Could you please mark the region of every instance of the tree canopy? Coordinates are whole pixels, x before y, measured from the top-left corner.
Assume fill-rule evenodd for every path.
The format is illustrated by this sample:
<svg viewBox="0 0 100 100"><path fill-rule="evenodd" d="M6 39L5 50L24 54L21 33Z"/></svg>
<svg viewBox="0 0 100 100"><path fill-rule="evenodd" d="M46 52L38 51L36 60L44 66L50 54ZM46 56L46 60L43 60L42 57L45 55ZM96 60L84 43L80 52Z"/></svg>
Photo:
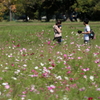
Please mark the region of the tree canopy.
<svg viewBox="0 0 100 100"><path fill-rule="evenodd" d="M100 19L97 15L97 13L96 15L97 11L100 16L100 0L76 0L76 1L72 6L72 8L76 10L78 12L82 13L83 16L86 17L88 16L92 21L94 19L95 21L95 19ZM95 16L95 18L93 17L91 16Z"/></svg>
<svg viewBox="0 0 100 100"><path fill-rule="evenodd" d="M3 17L3 15L8 14L9 17L10 15L10 20L12 20L13 15L15 15L17 19L17 16L25 15L32 19L36 19L41 20L41 16L46 16L47 18L46 22L47 21L49 21L49 19L50 19L52 15L63 14L68 16L69 18L70 16L70 14L74 11L78 13L79 14L79 18L82 19L85 17L89 17L89 19L94 20L100 20L100 0L0 0L0 19L4 18Z"/></svg>

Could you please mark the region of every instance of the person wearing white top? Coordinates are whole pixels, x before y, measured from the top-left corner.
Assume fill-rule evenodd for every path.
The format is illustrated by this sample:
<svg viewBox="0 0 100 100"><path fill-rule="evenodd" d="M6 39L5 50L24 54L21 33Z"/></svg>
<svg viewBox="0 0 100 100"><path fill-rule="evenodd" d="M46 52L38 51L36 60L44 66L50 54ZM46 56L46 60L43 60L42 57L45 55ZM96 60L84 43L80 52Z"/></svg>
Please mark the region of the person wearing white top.
<svg viewBox="0 0 100 100"><path fill-rule="evenodd" d="M89 38L90 31L89 20L87 19L86 18L83 22L84 26L85 24L84 32L81 33L84 34L84 43L88 43L90 39Z"/></svg>

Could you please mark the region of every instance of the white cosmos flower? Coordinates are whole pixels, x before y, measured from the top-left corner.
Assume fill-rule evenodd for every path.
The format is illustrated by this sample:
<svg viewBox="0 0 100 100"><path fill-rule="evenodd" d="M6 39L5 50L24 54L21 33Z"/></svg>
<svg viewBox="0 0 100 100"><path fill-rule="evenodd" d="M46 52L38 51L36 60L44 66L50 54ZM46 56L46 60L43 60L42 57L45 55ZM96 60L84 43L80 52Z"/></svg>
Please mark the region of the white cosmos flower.
<svg viewBox="0 0 100 100"><path fill-rule="evenodd" d="M13 73L17 74L20 73L20 70L17 70Z"/></svg>
<svg viewBox="0 0 100 100"><path fill-rule="evenodd" d="M28 49L31 51L32 49L33 48Z"/></svg>
<svg viewBox="0 0 100 100"><path fill-rule="evenodd" d="M0 66L3 66L1 63Z"/></svg>
<svg viewBox="0 0 100 100"><path fill-rule="evenodd" d="M56 79L62 80L62 77L61 76L57 76Z"/></svg>
<svg viewBox="0 0 100 100"><path fill-rule="evenodd" d="M0 96L2 94L0 90Z"/></svg>
<svg viewBox="0 0 100 100"><path fill-rule="evenodd" d="M7 67L5 67L5 69L10 69Z"/></svg>
<svg viewBox="0 0 100 100"><path fill-rule="evenodd" d="M12 57L12 54L11 54L9 55L8 56L8 57Z"/></svg>
<svg viewBox="0 0 100 100"><path fill-rule="evenodd" d="M67 87L71 85L67 84L66 87L67 85Z"/></svg>
<svg viewBox="0 0 100 100"><path fill-rule="evenodd" d="M25 100L24 96L23 98L22 96L21 100Z"/></svg>
<svg viewBox="0 0 100 100"><path fill-rule="evenodd" d="M53 93L55 91L52 89L50 89L50 92Z"/></svg>
<svg viewBox="0 0 100 100"><path fill-rule="evenodd" d="M68 43L66 42L62 43L64 44Z"/></svg>
<svg viewBox="0 0 100 100"><path fill-rule="evenodd" d="M27 67L27 65L25 64L22 66Z"/></svg>
<svg viewBox="0 0 100 100"><path fill-rule="evenodd" d="M81 51L81 49L78 49L76 50Z"/></svg>
<svg viewBox="0 0 100 100"><path fill-rule="evenodd" d="M68 80L68 77L63 77L67 80Z"/></svg>
<svg viewBox="0 0 100 100"><path fill-rule="evenodd" d="M42 66L44 66L44 64L42 63L39 64Z"/></svg>
<svg viewBox="0 0 100 100"><path fill-rule="evenodd" d="M94 76L90 76L90 80L94 81Z"/></svg>
<svg viewBox="0 0 100 100"><path fill-rule="evenodd" d="M86 75L82 76L86 79L87 79L87 76Z"/></svg>
<svg viewBox="0 0 100 100"><path fill-rule="evenodd" d="M18 61L20 60L16 59L14 60Z"/></svg>
<svg viewBox="0 0 100 100"><path fill-rule="evenodd" d="M17 80L17 78L13 77L11 77L12 79Z"/></svg>
<svg viewBox="0 0 100 100"><path fill-rule="evenodd" d="M2 83L2 85L8 85L8 83Z"/></svg>
<svg viewBox="0 0 100 100"><path fill-rule="evenodd" d="M62 100L69 100L69 97L68 99L66 95L64 95Z"/></svg>
<svg viewBox="0 0 100 100"><path fill-rule="evenodd" d="M36 66L35 69L38 69L38 66Z"/></svg>

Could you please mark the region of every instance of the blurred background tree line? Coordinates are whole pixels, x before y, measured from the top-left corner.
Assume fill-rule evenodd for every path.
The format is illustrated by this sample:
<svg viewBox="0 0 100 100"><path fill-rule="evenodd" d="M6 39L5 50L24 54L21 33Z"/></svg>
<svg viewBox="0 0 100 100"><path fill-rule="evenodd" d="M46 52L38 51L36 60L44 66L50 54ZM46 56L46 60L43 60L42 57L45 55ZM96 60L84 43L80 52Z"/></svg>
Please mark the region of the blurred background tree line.
<svg viewBox="0 0 100 100"><path fill-rule="evenodd" d="M0 21L6 20L9 21L17 20L22 19L25 21L28 21L29 19L34 20L34 19L39 20L45 19L46 22L50 21L50 19L55 19L55 20L59 19L63 19L61 20L66 21L68 19L70 19L72 22L74 18L74 20L77 21L77 19L83 20L86 17L90 19L91 20L97 21L100 20L100 0L0 0Z"/></svg>

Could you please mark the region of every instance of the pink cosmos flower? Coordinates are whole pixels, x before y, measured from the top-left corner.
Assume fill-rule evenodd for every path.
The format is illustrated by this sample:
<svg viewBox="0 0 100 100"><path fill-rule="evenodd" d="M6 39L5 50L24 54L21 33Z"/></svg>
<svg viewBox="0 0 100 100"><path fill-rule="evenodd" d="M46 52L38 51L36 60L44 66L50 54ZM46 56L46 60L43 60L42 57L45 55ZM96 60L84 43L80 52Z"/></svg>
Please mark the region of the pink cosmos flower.
<svg viewBox="0 0 100 100"><path fill-rule="evenodd" d="M87 76L85 75L82 77L87 78Z"/></svg>
<svg viewBox="0 0 100 100"><path fill-rule="evenodd" d="M51 42L51 41L46 42L48 43L49 46Z"/></svg>
<svg viewBox="0 0 100 100"><path fill-rule="evenodd" d="M54 66L55 68L55 64L54 63L51 64L53 68Z"/></svg>
<svg viewBox="0 0 100 100"><path fill-rule="evenodd" d="M65 90L70 91L70 88L68 87L67 86Z"/></svg>
<svg viewBox="0 0 100 100"><path fill-rule="evenodd" d="M29 55L34 55L34 53L32 53Z"/></svg>
<svg viewBox="0 0 100 100"><path fill-rule="evenodd" d="M48 59L48 61L53 61L50 59Z"/></svg>
<svg viewBox="0 0 100 100"><path fill-rule="evenodd" d="M80 73L82 75L85 73Z"/></svg>
<svg viewBox="0 0 100 100"><path fill-rule="evenodd" d="M80 91L84 91L85 89L85 87L83 87L78 90Z"/></svg>
<svg viewBox="0 0 100 100"><path fill-rule="evenodd" d="M71 72L72 71L68 71L67 74L70 74Z"/></svg>
<svg viewBox="0 0 100 100"><path fill-rule="evenodd" d="M74 42L72 42L69 44L74 44Z"/></svg>
<svg viewBox="0 0 100 100"><path fill-rule="evenodd" d="M73 81L75 79L71 78L70 77L70 81Z"/></svg>
<svg viewBox="0 0 100 100"><path fill-rule="evenodd" d="M86 52L89 52L90 50L91 49L86 49Z"/></svg>
<svg viewBox="0 0 100 100"><path fill-rule="evenodd" d="M73 88L77 88L77 85L75 84L71 84L70 87Z"/></svg>
<svg viewBox="0 0 100 100"><path fill-rule="evenodd" d="M21 49L26 52L26 49L25 48Z"/></svg>
<svg viewBox="0 0 100 100"><path fill-rule="evenodd" d="M72 57L68 57L68 59L75 59Z"/></svg>
<svg viewBox="0 0 100 100"><path fill-rule="evenodd" d="M37 71L33 70L30 71L37 75L39 73Z"/></svg>
<svg viewBox="0 0 100 100"><path fill-rule="evenodd" d="M98 64L98 67L100 67L100 64Z"/></svg>
<svg viewBox="0 0 100 100"><path fill-rule="evenodd" d="M48 69L53 69L53 67L49 67Z"/></svg>
<svg viewBox="0 0 100 100"><path fill-rule="evenodd" d="M11 66L14 66L14 64L11 64Z"/></svg>
<svg viewBox="0 0 100 100"><path fill-rule="evenodd" d="M26 95L21 95L21 97L26 97Z"/></svg>
<svg viewBox="0 0 100 100"><path fill-rule="evenodd" d="M100 91L100 88L95 89L98 91Z"/></svg>
<svg viewBox="0 0 100 100"><path fill-rule="evenodd" d="M93 98L91 97L89 97L88 100L93 100Z"/></svg>
<svg viewBox="0 0 100 100"><path fill-rule="evenodd" d="M16 47L20 47L19 43L17 46L16 44Z"/></svg>
<svg viewBox="0 0 100 100"><path fill-rule="evenodd" d="M11 87L9 85L5 85L5 88L8 89Z"/></svg>
<svg viewBox="0 0 100 100"><path fill-rule="evenodd" d="M64 54L64 58L67 58L67 56L68 55Z"/></svg>
<svg viewBox="0 0 100 100"><path fill-rule="evenodd" d="M47 72L46 72L42 74L44 77L48 77L49 73Z"/></svg>
<svg viewBox="0 0 100 100"><path fill-rule="evenodd" d="M65 68L67 69L71 69L71 67L69 66L67 67Z"/></svg>
<svg viewBox="0 0 100 100"><path fill-rule="evenodd" d="M53 85L51 85L47 87L48 89L49 90L57 88Z"/></svg>
<svg viewBox="0 0 100 100"><path fill-rule="evenodd" d="M95 63L99 63L100 61L100 59L95 60Z"/></svg>
<svg viewBox="0 0 100 100"><path fill-rule="evenodd" d="M22 94L26 94L28 92L24 91L23 90Z"/></svg>
<svg viewBox="0 0 100 100"><path fill-rule="evenodd" d="M86 69L82 69L82 71L86 71L84 72L91 70L88 68L84 68Z"/></svg>
<svg viewBox="0 0 100 100"><path fill-rule="evenodd" d="M2 77L0 77L0 80L2 80Z"/></svg>
<svg viewBox="0 0 100 100"><path fill-rule="evenodd" d="M58 54L60 54L59 50L57 53Z"/></svg>
<svg viewBox="0 0 100 100"><path fill-rule="evenodd" d="M29 75L32 77L38 77L38 75Z"/></svg>
<svg viewBox="0 0 100 100"><path fill-rule="evenodd" d="M91 69L87 68L85 69L88 71Z"/></svg>
<svg viewBox="0 0 100 100"><path fill-rule="evenodd" d="M78 59L82 59L82 57L78 57Z"/></svg>
<svg viewBox="0 0 100 100"><path fill-rule="evenodd" d="M48 90L51 90L52 88L53 87L48 87Z"/></svg>

